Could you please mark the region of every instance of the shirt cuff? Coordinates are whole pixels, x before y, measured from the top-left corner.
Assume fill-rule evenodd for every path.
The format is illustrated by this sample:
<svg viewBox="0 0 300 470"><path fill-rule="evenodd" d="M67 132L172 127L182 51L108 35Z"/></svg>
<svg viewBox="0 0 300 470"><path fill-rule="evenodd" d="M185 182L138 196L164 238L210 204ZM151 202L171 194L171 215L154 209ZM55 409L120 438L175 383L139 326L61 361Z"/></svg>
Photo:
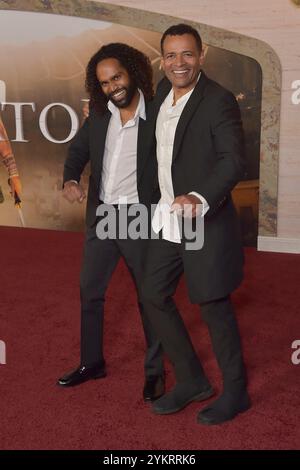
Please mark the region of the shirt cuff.
<svg viewBox="0 0 300 470"><path fill-rule="evenodd" d="M188 194L193 195L197 197L198 197L202 204L202 212L201 216L203 217L208 211L210 207L205 198L198 193L193 191Z"/></svg>

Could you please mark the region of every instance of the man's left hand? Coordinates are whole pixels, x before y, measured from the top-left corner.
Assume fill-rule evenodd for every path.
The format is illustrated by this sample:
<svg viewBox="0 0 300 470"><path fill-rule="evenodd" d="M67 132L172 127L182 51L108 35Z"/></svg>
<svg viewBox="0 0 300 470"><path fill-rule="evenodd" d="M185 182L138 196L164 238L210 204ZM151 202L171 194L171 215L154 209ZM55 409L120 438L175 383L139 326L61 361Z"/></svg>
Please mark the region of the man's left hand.
<svg viewBox="0 0 300 470"><path fill-rule="evenodd" d="M171 212L175 212L179 215L181 215L186 218L192 218L198 216L202 211L202 203L199 198L194 195L190 194L185 195L177 196L174 200L171 207Z"/></svg>

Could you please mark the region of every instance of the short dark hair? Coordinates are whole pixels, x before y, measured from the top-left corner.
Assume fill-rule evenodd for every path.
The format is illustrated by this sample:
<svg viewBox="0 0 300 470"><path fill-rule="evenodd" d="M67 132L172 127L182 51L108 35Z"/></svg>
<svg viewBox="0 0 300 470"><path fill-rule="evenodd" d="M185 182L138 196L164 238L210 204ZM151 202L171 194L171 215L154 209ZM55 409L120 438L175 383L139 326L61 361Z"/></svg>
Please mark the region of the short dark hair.
<svg viewBox="0 0 300 470"><path fill-rule="evenodd" d="M200 36L197 30L188 24L180 23L181 24L174 25L170 27L163 33L160 44L161 46L161 52L163 52L163 44L167 36L171 36L189 34L193 36L195 38L197 46L200 53L202 50L202 41Z"/></svg>
<svg viewBox="0 0 300 470"><path fill-rule="evenodd" d="M86 71L86 89L90 96L90 108L96 109L99 113L103 113L107 108L108 99L102 90L96 75L96 69L99 62L106 59L113 58L119 61L119 62L127 71L131 80L133 80L137 87L141 89L147 102L153 98L153 74L150 59L140 51L126 44L120 43L111 43L101 47L90 59Z"/></svg>

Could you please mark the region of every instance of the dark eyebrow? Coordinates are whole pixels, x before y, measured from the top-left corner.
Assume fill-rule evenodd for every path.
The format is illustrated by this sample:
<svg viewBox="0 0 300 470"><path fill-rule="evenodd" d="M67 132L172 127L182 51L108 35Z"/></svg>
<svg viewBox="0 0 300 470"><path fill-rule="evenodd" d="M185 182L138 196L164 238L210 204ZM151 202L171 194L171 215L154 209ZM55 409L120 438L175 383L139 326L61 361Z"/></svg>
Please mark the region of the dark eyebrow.
<svg viewBox="0 0 300 470"><path fill-rule="evenodd" d="M170 52L166 52L165 55L173 54L177 54L176 53L175 51L168 51ZM190 50L183 50L185 51L181 51L181 53L188 53L186 52L191 53L193 52Z"/></svg>
<svg viewBox="0 0 300 470"><path fill-rule="evenodd" d="M119 72L117 73L113 76L109 79L112 80L121 75L123 73ZM102 85L108 82L107 80L103 80L105 81L100 81L100 85Z"/></svg>

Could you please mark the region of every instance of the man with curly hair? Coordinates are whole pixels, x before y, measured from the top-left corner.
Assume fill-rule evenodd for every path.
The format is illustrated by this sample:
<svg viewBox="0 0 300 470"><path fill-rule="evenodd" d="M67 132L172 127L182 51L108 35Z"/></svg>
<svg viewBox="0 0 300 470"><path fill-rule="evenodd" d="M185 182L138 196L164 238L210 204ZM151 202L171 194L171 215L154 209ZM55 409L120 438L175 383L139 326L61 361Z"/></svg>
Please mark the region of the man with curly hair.
<svg viewBox="0 0 300 470"><path fill-rule="evenodd" d="M120 210L118 204L121 198L126 198L128 205L140 203L148 206L159 199L159 194L153 194L153 183L157 178L156 160L151 155L153 128L145 122L149 117L151 102L153 97L152 70L150 60L141 52L127 45L119 43L112 43L102 47L90 60L87 67L86 88L90 96L90 110L89 115L70 146L64 169L63 195L71 204L75 201L82 202L87 195L80 183L80 177L87 163L91 165L87 203L86 219L87 229L81 275L81 362L78 368L57 380L60 386L73 386L94 378L101 378L106 376L105 362L103 352L103 316L106 290L120 257L124 258L138 291L142 275L146 239L121 239L121 237L101 239L97 237L96 228L98 220L96 213L97 207L102 203L113 206L116 211ZM145 361L145 381L143 396L145 401L156 399L164 393L164 376L162 350L149 322L144 314L142 305L138 303L147 345Z"/></svg>

